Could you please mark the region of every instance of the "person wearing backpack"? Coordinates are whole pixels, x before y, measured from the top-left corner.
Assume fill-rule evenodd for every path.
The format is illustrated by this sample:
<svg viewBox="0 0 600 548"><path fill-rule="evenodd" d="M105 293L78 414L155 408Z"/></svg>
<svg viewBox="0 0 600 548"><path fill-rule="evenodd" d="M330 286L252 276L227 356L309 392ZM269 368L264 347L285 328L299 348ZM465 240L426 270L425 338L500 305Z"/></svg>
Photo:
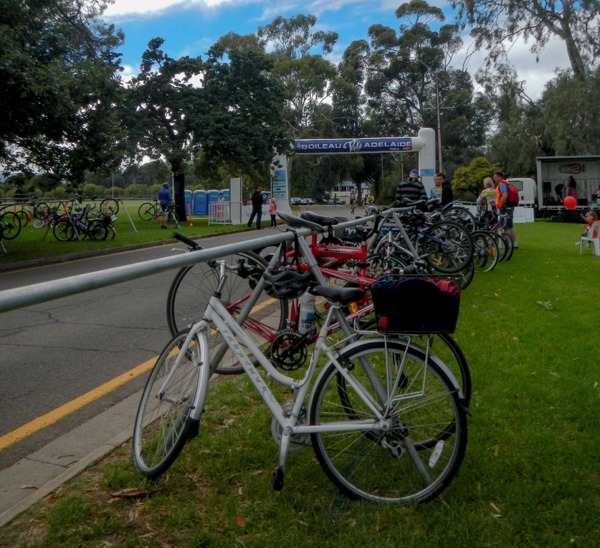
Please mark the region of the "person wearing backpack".
<svg viewBox="0 0 600 548"><path fill-rule="evenodd" d="M514 209L518 203L518 190L515 197L516 188L504 178L504 174L500 171L496 171L493 175L496 186L496 205L501 222L505 232L513 241L515 250L519 247L517 241L513 223L514 213Z"/></svg>

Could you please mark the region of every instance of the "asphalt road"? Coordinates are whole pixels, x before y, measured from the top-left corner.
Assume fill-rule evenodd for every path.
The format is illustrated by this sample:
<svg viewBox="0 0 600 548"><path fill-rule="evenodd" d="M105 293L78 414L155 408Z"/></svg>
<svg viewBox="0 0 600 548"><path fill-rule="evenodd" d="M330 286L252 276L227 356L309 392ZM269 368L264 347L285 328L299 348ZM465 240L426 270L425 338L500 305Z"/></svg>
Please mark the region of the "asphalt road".
<svg viewBox="0 0 600 548"><path fill-rule="evenodd" d="M110 387L105 396L81 406L72 403L83 395L96 393L98 389L141 364L153 361L170 337L165 314L168 290L175 270L1 314L0 321L0 441L19 431L18 441L4 447L0 444L0 470L4 469L138 391L144 385L146 374L138 377L115 389ZM0 273L0 288L4 290L169 256L174 248L185 249L180 244L155 247L16 271ZM212 247L264 235L264 231L249 231L244 233L201 240L203 246ZM350 217L348 206L311 206L311 210L327 215ZM34 433L24 432L24 427L33 423L39 425L42 421L45 426ZM65 417L56 421L57 414Z"/></svg>

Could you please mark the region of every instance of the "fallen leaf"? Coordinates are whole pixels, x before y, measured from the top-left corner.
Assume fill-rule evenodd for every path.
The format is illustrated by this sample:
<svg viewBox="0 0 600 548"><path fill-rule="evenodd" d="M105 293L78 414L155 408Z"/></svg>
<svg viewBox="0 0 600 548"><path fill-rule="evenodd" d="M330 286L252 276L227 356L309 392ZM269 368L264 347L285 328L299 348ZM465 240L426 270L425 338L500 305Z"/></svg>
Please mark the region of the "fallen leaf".
<svg viewBox="0 0 600 548"><path fill-rule="evenodd" d="M236 516L235 521L236 525L241 526L245 524L247 520L247 518L242 516L238 516L240 515Z"/></svg>

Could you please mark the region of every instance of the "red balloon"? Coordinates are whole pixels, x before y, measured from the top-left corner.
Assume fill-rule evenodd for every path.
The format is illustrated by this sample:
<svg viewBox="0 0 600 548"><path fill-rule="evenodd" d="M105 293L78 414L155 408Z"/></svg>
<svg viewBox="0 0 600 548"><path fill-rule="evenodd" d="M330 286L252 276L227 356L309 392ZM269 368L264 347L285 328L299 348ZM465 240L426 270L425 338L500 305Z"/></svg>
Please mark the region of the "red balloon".
<svg viewBox="0 0 600 548"><path fill-rule="evenodd" d="M572 210L573 208L574 210L577 205L577 199L572 196L566 196L564 200L564 206L568 209Z"/></svg>

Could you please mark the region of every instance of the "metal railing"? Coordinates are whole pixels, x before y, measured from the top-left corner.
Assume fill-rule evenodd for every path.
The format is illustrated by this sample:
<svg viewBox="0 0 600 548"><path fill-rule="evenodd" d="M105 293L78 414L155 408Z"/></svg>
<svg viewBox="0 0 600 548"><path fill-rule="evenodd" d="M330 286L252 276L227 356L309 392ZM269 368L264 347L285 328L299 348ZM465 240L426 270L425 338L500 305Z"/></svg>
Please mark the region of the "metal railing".
<svg viewBox="0 0 600 548"><path fill-rule="evenodd" d="M243 251L248 251L278 245L280 242L293 239L293 232L284 232L249 240L191 252L179 255L156 259L51 281L0 291L0 313L6 312L32 305L41 303L156 274ZM374 216L341 223L336 226L336 230L361 224L367 220L373 220ZM307 236L314 233L307 229L300 229L297 234Z"/></svg>

